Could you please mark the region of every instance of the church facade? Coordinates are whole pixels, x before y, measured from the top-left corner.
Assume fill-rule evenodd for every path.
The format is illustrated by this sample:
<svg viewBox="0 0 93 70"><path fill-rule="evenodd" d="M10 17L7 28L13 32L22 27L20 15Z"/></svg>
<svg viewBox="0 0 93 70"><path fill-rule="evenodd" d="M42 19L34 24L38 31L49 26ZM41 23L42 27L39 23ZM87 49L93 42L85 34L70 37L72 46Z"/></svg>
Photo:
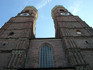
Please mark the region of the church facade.
<svg viewBox="0 0 93 70"><path fill-rule="evenodd" d="M38 16L38 12L36 8L32 6L27 6L29 7L24 8L21 13L18 13L18 15L14 17L11 18L8 22L4 24L0 30L0 70L9 70L23 68L59 68L63 70L92 70L93 68L93 29L89 26L77 16L72 15L69 11L62 6L55 6L52 10L52 17L54 21L55 27L55 38L35 38L35 27L36 23L35 23Z"/></svg>

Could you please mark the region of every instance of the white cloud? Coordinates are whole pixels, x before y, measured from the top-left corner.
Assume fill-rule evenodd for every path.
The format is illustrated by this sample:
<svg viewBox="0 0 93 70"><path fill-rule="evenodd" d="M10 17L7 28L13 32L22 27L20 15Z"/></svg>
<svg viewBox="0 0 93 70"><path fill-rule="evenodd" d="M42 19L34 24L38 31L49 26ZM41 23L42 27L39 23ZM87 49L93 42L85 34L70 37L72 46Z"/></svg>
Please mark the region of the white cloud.
<svg viewBox="0 0 93 70"><path fill-rule="evenodd" d="M47 4L53 0L43 0L35 7L38 9L42 8L43 7Z"/></svg>
<svg viewBox="0 0 93 70"><path fill-rule="evenodd" d="M77 14L80 9L81 1L79 0L75 0L71 6L70 5L69 10L73 13L71 14L77 15Z"/></svg>

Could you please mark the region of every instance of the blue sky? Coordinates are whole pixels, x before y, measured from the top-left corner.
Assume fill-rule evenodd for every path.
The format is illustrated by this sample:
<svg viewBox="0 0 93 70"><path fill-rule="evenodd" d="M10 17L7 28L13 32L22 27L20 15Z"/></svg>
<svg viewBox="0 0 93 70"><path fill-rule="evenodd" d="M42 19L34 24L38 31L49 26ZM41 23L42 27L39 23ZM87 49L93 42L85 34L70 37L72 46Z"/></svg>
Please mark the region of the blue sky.
<svg viewBox="0 0 93 70"><path fill-rule="evenodd" d="M74 15L77 15L90 26L93 27L93 16L92 18L93 14L93 0L0 0L0 14L1 12L0 17L0 26L1 28L4 24L6 22L12 17L14 17L20 12L27 6L35 6L38 10L38 18L36 22L36 37L39 38L55 37L55 32L54 25L51 15L51 11L54 6L58 5L62 5L67 9Z"/></svg>

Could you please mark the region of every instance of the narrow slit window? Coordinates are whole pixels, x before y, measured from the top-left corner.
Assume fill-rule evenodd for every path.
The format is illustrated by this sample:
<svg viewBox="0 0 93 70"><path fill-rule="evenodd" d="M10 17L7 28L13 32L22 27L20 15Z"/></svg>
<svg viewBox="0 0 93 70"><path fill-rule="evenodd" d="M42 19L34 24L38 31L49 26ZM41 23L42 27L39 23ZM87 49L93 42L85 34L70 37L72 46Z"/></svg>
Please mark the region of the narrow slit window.
<svg viewBox="0 0 93 70"><path fill-rule="evenodd" d="M3 43L3 46L7 45L5 44L7 43Z"/></svg>
<svg viewBox="0 0 93 70"><path fill-rule="evenodd" d="M90 42L86 41L85 40L86 44L90 44L88 43Z"/></svg>

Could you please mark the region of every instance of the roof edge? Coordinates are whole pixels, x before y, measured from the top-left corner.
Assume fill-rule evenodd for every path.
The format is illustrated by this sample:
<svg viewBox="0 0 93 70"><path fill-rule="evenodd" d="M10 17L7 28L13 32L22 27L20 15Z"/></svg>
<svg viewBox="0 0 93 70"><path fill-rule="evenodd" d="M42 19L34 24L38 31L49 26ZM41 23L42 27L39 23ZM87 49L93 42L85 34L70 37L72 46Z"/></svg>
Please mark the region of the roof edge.
<svg viewBox="0 0 93 70"><path fill-rule="evenodd" d="M37 12L38 10L33 6L27 6L24 8L29 7L35 9Z"/></svg>

